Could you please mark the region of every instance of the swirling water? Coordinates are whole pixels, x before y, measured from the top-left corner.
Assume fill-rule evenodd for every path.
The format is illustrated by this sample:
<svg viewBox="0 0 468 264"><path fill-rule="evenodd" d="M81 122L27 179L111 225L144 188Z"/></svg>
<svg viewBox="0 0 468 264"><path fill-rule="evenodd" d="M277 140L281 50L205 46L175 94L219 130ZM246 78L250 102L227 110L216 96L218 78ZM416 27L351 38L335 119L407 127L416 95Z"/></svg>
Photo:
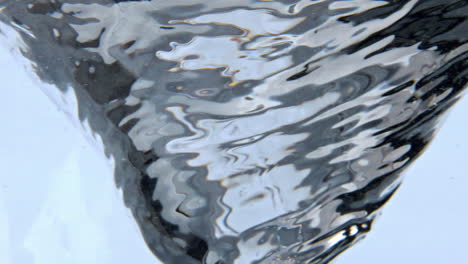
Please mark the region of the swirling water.
<svg viewBox="0 0 468 264"><path fill-rule="evenodd" d="M218 1L214 0L130 1L80 0L57 1L51 0L21 1L1 0L0 20L17 31L21 39L21 50L43 82L51 84L64 93L71 88L78 98L78 119L88 123L104 142L107 155L114 156L116 185L123 190L125 203L133 213L148 247L165 263L199 263L214 264L327 263L370 231L376 214L400 185L402 172L424 149L433 137L440 116L457 101L466 85L467 71L468 6L466 1L414 0L397 1L255 0Z"/></svg>

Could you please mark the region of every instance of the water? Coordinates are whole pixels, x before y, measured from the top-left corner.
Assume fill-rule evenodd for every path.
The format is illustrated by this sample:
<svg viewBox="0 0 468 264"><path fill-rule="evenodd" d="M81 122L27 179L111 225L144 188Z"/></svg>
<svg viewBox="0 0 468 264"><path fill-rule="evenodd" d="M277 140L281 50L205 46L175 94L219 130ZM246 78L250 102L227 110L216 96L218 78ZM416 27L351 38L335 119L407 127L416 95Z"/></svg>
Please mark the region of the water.
<svg viewBox="0 0 468 264"><path fill-rule="evenodd" d="M402 171L423 151L434 135L441 115L457 101L466 85L467 29L467 1L375 1L367 0L345 1L200 1L3 1L0 19L19 33L21 40L18 45L42 81L65 93L72 90L78 101L78 118L103 139L106 155L114 157L116 186L122 189L125 203L132 213L149 248L165 263L197 263L216 264L327 263L370 231L375 216L400 185Z"/></svg>

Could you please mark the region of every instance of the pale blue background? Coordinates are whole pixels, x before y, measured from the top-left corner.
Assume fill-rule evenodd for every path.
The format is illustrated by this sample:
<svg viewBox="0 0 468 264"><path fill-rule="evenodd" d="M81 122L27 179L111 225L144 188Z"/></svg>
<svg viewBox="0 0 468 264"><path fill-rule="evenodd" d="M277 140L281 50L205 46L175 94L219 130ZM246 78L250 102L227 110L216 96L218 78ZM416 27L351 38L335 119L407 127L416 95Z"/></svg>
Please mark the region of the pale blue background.
<svg viewBox="0 0 468 264"><path fill-rule="evenodd" d="M123 207L119 192L115 190L112 180L112 167L102 156L99 144L88 144L99 140L84 137L80 130L87 130L74 123L47 98L18 65L5 47L1 47L0 54L1 101L0 108L0 167L2 172L0 178L0 264L146 264L157 263L146 248L128 211ZM433 264L459 264L468 263L467 248L468 224L468 139L468 97L454 108L439 134L426 153L407 172L403 187L387 205L373 232L361 243L337 259L337 264L412 264L416 263Z"/></svg>

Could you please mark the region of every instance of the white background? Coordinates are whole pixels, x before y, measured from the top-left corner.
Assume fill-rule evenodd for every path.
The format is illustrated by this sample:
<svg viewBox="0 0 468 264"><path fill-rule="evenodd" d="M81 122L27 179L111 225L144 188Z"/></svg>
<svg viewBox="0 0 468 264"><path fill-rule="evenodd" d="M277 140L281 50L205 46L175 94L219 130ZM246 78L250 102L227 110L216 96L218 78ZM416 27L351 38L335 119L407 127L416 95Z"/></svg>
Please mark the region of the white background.
<svg viewBox="0 0 468 264"><path fill-rule="evenodd" d="M24 70L12 57L6 48L0 47L0 77L1 93L0 116L0 264L151 264L157 262L147 249L129 212L122 204L119 192L114 187L111 164L103 158L99 144L89 144L90 140L84 137L79 124L73 124L31 80ZM337 259L336 264L412 264L416 263L433 264L453 263L457 264L468 263L467 248L468 224L468 139L468 98L464 98L452 111L438 135L427 151L407 172L403 186L386 206L373 231L366 239Z"/></svg>

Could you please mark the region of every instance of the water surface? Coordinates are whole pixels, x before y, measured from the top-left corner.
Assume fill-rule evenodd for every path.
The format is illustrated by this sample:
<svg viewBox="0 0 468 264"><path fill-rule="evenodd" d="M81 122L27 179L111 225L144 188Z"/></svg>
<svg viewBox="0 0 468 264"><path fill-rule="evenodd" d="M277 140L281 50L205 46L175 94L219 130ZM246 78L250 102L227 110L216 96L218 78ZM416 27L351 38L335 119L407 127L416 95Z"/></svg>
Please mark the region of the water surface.
<svg viewBox="0 0 468 264"><path fill-rule="evenodd" d="M223 1L179 0L163 1L12 1L2 1L1 21L18 31L21 40L19 46L41 80L64 92L73 91L78 101L78 119L87 124L103 139L106 154L115 158L115 185L123 190L125 203L132 212L150 249L165 263L197 263L216 264L327 263L370 231L375 216L401 183L401 172L421 153L432 138L441 115L457 101L466 85L467 39L467 1L376 1L366 0L344 1L253 1L249 0Z"/></svg>

